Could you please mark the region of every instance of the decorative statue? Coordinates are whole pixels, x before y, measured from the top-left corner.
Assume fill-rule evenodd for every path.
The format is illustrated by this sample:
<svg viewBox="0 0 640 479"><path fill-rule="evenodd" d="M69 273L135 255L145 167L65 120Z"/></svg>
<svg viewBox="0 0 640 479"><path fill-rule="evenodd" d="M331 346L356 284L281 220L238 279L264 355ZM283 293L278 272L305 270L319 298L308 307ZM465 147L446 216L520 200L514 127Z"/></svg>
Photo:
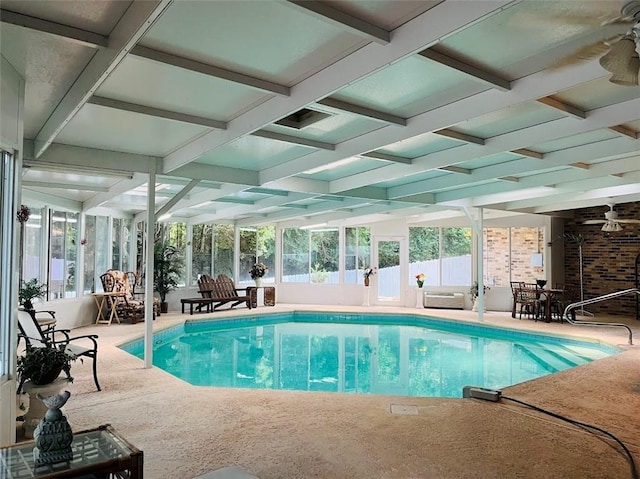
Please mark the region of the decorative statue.
<svg viewBox="0 0 640 479"><path fill-rule="evenodd" d="M60 410L68 400L71 394L68 390L62 393L47 397L43 397L38 393L36 397L45 404L48 409L43 420L39 423L34 432L35 446L33 452L35 464L37 466L71 461L73 458L73 454L71 446L73 439L71 428L65 416Z"/></svg>

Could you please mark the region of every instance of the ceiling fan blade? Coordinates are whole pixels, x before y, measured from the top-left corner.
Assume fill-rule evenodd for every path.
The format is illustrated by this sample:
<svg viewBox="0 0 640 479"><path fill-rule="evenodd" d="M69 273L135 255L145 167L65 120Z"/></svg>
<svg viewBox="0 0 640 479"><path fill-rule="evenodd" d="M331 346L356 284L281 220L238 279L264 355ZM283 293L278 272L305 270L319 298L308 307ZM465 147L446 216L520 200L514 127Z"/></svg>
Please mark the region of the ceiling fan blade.
<svg viewBox="0 0 640 479"><path fill-rule="evenodd" d="M609 39L604 41L599 41L583 47L577 51L568 56L558 60L550 67L553 69L562 68L593 59L604 54L609 51L611 43L615 43L615 39Z"/></svg>
<svg viewBox="0 0 640 479"><path fill-rule="evenodd" d="M582 223L584 224L603 224L607 222L606 220L587 220Z"/></svg>
<svg viewBox="0 0 640 479"><path fill-rule="evenodd" d="M620 223L636 224L640 224L640 220L636 219L617 219L616 221Z"/></svg>

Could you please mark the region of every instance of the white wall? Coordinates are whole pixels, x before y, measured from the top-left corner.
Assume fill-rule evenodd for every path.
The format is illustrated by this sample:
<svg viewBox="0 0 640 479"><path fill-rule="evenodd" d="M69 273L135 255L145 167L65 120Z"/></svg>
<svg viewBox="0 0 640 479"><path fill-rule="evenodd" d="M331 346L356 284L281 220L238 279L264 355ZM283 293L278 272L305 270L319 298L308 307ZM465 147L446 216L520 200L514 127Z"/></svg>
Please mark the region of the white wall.
<svg viewBox="0 0 640 479"><path fill-rule="evenodd" d="M4 303L0 313L0 329L5 331L5 340L0 348L0 352L3 356L2 360L8 359L7 366L8 374L0 377L0 446L8 445L15 442L16 392L15 367L16 359L16 341L9 340L16 335L17 321L14 312L17 306L17 298L18 278L16 265L18 249L16 235L10 235L3 249L8 245L8 251L14 251L13 255L0 254L0 269L4 272L16 272L12 274L3 275L4 280L0 284L0 292ZM22 132L23 130L22 120L24 97L24 80L5 58L0 56L0 147L12 153L17 168L21 167ZM15 215L11 213L10 218L11 224L4 224L0 225L3 231L13 232L15 227ZM14 204L6 204L5 208L16 209ZM15 203L17 199L17 194L11 202Z"/></svg>

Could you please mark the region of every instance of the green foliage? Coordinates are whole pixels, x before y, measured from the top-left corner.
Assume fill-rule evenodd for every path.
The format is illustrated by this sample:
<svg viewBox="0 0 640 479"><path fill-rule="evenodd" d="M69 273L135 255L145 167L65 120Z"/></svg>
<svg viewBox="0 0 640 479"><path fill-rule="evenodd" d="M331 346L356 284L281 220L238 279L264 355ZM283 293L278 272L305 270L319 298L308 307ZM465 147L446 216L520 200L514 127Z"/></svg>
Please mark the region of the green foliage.
<svg viewBox="0 0 640 479"><path fill-rule="evenodd" d="M431 227L409 227L409 259L410 263L414 263L437 259L439 258L439 228Z"/></svg>
<svg viewBox="0 0 640 479"><path fill-rule="evenodd" d="M154 290L157 291L162 302L166 302L166 295L170 292L176 289L184 267L184 260L181 251L176 247L166 242L159 242L154 245Z"/></svg>
<svg viewBox="0 0 640 479"><path fill-rule="evenodd" d="M455 228L442 228L443 244L443 257L449 257L462 256L470 254L472 243L471 230L468 228L462 228L459 227Z"/></svg>
<svg viewBox="0 0 640 479"><path fill-rule="evenodd" d="M32 309L31 301L36 298L42 298L45 296L47 289L46 284L39 284L37 278L33 278L28 281L23 281L21 286L19 290L19 303L25 306L26 309Z"/></svg>
<svg viewBox="0 0 640 479"><path fill-rule="evenodd" d="M22 382L28 380L37 385L47 384L54 381L60 372L64 371L69 380L74 381L70 374L71 363L76 360L76 356L65 352L65 345L54 346L50 341L45 341L45 347L32 347L27 349L25 355L18 358L17 365L17 372Z"/></svg>
<svg viewBox="0 0 640 479"><path fill-rule="evenodd" d="M477 281L474 281L474 282L470 288L469 292L472 300L476 299L479 293L479 286ZM483 290L486 295L487 291L491 289L489 286L483 285Z"/></svg>

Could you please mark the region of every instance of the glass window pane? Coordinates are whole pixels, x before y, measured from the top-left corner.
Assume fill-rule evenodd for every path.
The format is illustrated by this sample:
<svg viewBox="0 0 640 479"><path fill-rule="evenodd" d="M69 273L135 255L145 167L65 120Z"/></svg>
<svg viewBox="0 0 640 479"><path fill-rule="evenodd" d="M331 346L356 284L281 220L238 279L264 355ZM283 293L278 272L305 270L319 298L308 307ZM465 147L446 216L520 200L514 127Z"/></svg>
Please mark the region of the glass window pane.
<svg viewBox="0 0 640 479"><path fill-rule="evenodd" d="M123 270L122 265L122 258L121 254L122 248L121 236L122 230L122 220L118 218L113 218L112 223L112 264L115 269Z"/></svg>
<svg viewBox="0 0 640 479"><path fill-rule="evenodd" d="M103 273L97 273L95 269L95 254L96 232L96 217L92 215L87 215L85 221L85 234L86 242L83 247L84 261L84 281L83 294L89 294L96 291L96 285L99 285L99 291L102 291L102 286L98 276Z"/></svg>
<svg viewBox="0 0 640 479"><path fill-rule="evenodd" d="M424 286L435 286L439 285L440 269L440 247L439 228L435 227L409 227L409 284L414 286L417 285L416 275L421 273L425 275Z"/></svg>
<svg viewBox="0 0 640 479"><path fill-rule="evenodd" d="M213 225L208 224L193 225L192 234L192 284L196 284L199 276L205 274L211 276L212 252L213 230Z"/></svg>
<svg viewBox="0 0 640 479"><path fill-rule="evenodd" d="M339 280L339 231L336 229L326 229L322 230L311 231L311 282L316 283L326 283L337 284Z"/></svg>
<svg viewBox="0 0 640 479"><path fill-rule="evenodd" d="M345 282L353 284L363 284L363 272L364 268L368 267L370 262L370 229L367 227L347 227L345 230Z"/></svg>
<svg viewBox="0 0 640 479"><path fill-rule="evenodd" d="M29 219L24 225L24 244L23 267L23 279L28 280L32 278L40 278L40 259L42 244L42 210L34 209L30 209L31 213Z"/></svg>
<svg viewBox="0 0 640 479"><path fill-rule="evenodd" d="M275 282L275 227L258 227L257 252L258 261L261 262L267 266L268 270L263 279L264 282L269 283Z"/></svg>
<svg viewBox="0 0 640 479"><path fill-rule="evenodd" d="M65 289L64 298L71 298L76 297L76 278L77 250L79 241L78 234L78 213L66 213L66 219L65 238L66 246L65 250L66 254L65 259ZM107 244L106 239L104 244Z"/></svg>
<svg viewBox="0 0 640 479"><path fill-rule="evenodd" d="M234 235L235 229L233 225L224 225L216 224L214 227L214 241L213 276L224 274L232 278L234 277Z"/></svg>
<svg viewBox="0 0 640 479"><path fill-rule="evenodd" d="M257 247L257 228L253 227L248 227L239 229L239 275L238 282L242 283L253 282L253 281L250 275L250 268L256 263Z"/></svg>
<svg viewBox="0 0 640 479"><path fill-rule="evenodd" d="M123 271L132 271L133 265L131 261L130 252L131 247L130 243L131 239L132 223L132 219L122 220L121 249L121 262Z"/></svg>
<svg viewBox="0 0 640 479"><path fill-rule="evenodd" d="M472 237L472 233L470 228L442 228L442 285L457 285L461 286L470 285L471 281L471 269L472 261L471 257Z"/></svg>
<svg viewBox="0 0 640 479"><path fill-rule="evenodd" d="M282 282L309 282L309 236L307 230L295 228L288 228L283 231L283 268L283 275Z"/></svg>

